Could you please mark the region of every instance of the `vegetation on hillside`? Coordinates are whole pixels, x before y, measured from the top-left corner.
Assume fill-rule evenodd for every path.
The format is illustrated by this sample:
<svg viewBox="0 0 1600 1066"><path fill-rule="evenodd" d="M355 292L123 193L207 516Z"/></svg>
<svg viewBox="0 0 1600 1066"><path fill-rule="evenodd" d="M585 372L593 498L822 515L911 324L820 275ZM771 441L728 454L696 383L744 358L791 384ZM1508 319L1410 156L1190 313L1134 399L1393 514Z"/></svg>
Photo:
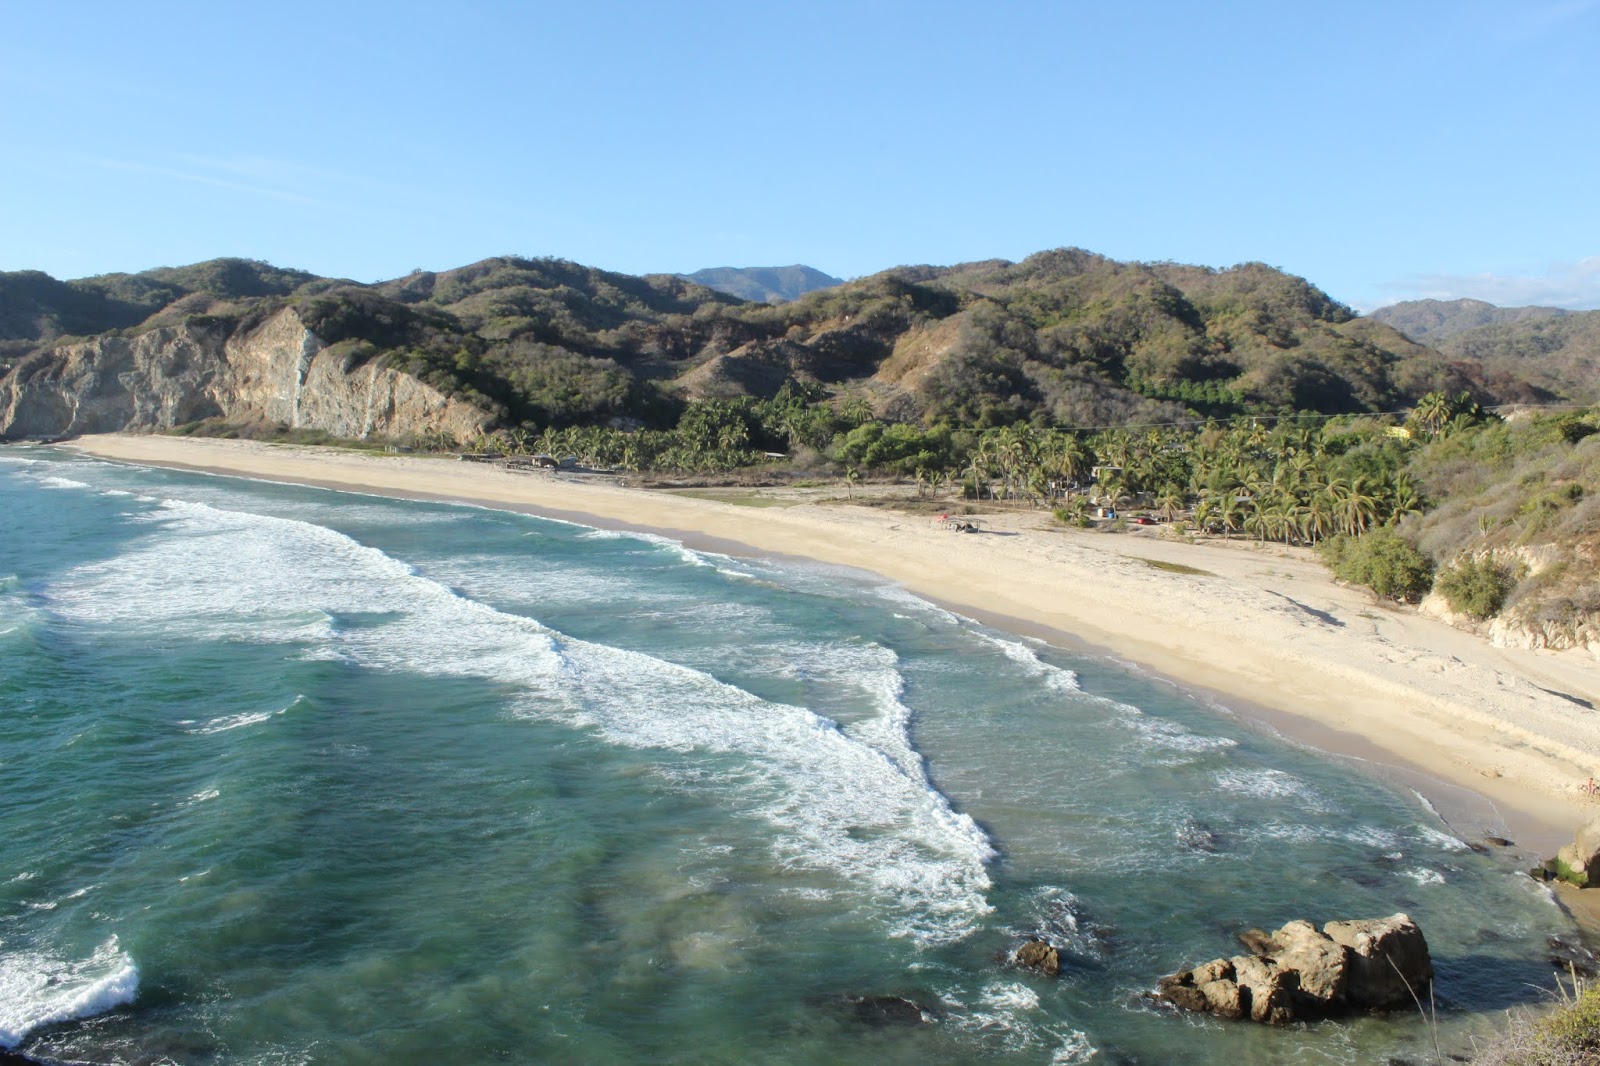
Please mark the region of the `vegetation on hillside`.
<svg viewBox="0 0 1600 1066"><path fill-rule="evenodd" d="M1506 1030L1498 1039L1479 1051L1473 1060L1484 1066L1594 1066L1600 1062L1600 986L1586 987L1575 977L1570 993L1563 985L1561 1004L1546 1012L1537 1014L1520 1012L1508 1015Z"/></svg>
<svg viewBox="0 0 1600 1066"><path fill-rule="evenodd" d="M1371 313L1372 318L1391 326L1412 338L1437 344L1453 336L1482 327L1563 316L1571 312L1557 308L1536 306L1502 307L1480 300L1466 298L1446 301L1431 299L1405 301L1379 308Z"/></svg>
<svg viewBox="0 0 1600 1066"><path fill-rule="evenodd" d="M1574 311L1538 306L1503 308L1475 300L1429 301L1400 303L1374 312L1372 318L1389 324L1414 339L1433 345L1449 358L1481 367L1485 381L1501 382L1504 399L1534 401L1537 395L1515 395L1510 383L1519 379L1543 396L1556 395L1586 403L1600 401L1600 311Z"/></svg>
<svg viewBox="0 0 1600 1066"><path fill-rule="evenodd" d="M1330 414L1393 410L1432 390L1469 391L1482 403L1502 398L1495 385L1468 362L1454 362L1377 322L1362 319L1302 279L1254 263L1223 270L1167 264L1122 263L1070 248L1009 262L898 268L775 305L749 303L675 276L631 277L557 260L501 257L443 273L419 272L378 285L360 285L240 259L60 283L41 274L0 274L0 355L15 361L72 336L152 328L200 318L239 329L284 305L298 306L324 339L348 344L355 360L383 359L490 411L503 426L527 431L611 422L668 430L691 400L772 397L789 381L822 388L830 405L864 404L877 418L924 425L1060 428L1302 411Z"/></svg>

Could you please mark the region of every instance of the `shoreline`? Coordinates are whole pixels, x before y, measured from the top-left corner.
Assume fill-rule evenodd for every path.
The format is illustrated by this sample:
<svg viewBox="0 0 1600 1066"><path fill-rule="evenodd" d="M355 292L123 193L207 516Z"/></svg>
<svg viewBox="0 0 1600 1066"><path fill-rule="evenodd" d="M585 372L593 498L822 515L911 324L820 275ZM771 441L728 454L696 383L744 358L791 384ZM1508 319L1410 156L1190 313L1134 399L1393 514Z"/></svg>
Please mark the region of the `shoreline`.
<svg viewBox="0 0 1600 1066"><path fill-rule="evenodd" d="M1177 685L1225 713L1413 791L1471 843L1487 835L1508 835L1521 853L1549 855L1600 807L1580 786L1600 765L1600 661L1583 653L1503 648L1414 613L1380 606L1362 592L1339 586L1305 552L1185 543L1145 533L1107 534L1051 528L1047 512L982 514L986 533L953 535L920 516L832 502L756 508L672 493L585 482L584 475L516 472L446 459L230 440L113 434L78 438L64 446L98 458L379 495L487 506L610 528L669 536L699 550L800 560L867 571L985 624L1135 667Z"/></svg>

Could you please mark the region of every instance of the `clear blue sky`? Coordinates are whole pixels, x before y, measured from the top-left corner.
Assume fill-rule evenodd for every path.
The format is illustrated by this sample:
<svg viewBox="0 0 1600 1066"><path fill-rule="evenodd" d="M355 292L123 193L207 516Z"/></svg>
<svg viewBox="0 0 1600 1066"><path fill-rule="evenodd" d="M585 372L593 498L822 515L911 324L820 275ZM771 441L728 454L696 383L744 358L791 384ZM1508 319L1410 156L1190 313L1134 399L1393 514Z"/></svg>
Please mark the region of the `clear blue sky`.
<svg viewBox="0 0 1600 1066"><path fill-rule="evenodd" d="M802 262L848 278L903 263L951 263L1074 245L1117 257L1225 265L1256 259L1293 271L1361 308L1421 295L1600 307L1600 0L1445 0L1409 3L1157 2L465 3L0 3L0 269L39 269L67 278L236 255L367 281L464 264L494 254L553 255L630 273Z"/></svg>

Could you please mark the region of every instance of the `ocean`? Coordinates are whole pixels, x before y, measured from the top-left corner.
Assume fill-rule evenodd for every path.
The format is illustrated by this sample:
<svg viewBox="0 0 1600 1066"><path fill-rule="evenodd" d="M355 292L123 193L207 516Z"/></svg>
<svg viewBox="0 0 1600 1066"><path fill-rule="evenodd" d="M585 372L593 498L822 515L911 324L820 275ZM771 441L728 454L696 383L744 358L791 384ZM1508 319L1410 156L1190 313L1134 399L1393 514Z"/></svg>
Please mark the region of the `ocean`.
<svg viewBox="0 0 1600 1066"><path fill-rule="evenodd" d="M1466 1047L1555 985L1542 949L1568 921L1504 851L1479 855L1410 788L1351 763L1292 745L1217 704L1103 655L1050 646L958 615L861 572L695 550L668 539L471 506L401 500L108 463L41 447L0 449L0 1048L92 1063L1186 1063L1343 1063L1432 1058L1434 1031L1418 1014L1272 1029L1159 1010L1145 996L1160 974L1236 951L1241 928L1409 912L1426 931L1437 969L1437 1033L1447 1047ZM1032 934L1060 945L1065 967L1055 979L1006 966L1002 956Z"/></svg>

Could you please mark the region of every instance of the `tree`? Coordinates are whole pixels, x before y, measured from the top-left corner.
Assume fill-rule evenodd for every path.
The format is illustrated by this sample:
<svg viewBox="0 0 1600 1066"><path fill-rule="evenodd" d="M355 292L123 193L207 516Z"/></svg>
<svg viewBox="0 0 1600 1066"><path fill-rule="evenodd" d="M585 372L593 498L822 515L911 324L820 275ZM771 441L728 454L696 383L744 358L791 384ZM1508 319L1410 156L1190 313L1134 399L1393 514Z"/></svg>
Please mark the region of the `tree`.
<svg viewBox="0 0 1600 1066"><path fill-rule="evenodd" d="M1411 415L1411 419L1428 436L1436 436L1449 421L1453 414L1450 398L1443 391L1434 391L1426 394L1419 399Z"/></svg>

